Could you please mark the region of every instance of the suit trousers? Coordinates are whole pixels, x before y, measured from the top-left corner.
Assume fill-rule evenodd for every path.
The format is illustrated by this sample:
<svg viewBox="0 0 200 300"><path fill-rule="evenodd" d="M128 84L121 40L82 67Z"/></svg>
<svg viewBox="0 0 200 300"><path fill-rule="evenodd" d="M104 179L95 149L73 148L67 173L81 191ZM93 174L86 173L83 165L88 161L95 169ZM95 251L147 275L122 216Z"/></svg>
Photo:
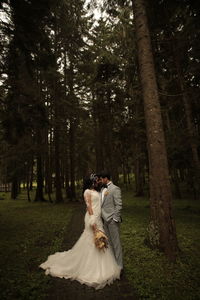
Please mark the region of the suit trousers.
<svg viewBox="0 0 200 300"><path fill-rule="evenodd" d="M120 239L120 223L113 220L109 221L111 222L106 222L104 219L104 229L107 236L112 249L116 260L118 265L123 269L122 250Z"/></svg>

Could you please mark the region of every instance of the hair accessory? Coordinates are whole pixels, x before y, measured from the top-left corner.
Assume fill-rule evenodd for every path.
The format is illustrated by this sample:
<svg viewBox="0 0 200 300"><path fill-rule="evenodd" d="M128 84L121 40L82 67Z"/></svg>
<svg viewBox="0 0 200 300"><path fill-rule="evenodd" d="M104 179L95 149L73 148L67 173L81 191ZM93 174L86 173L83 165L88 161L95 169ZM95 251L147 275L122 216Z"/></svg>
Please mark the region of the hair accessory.
<svg viewBox="0 0 200 300"><path fill-rule="evenodd" d="M90 174L90 180L95 181L99 178L98 177L95 173L91 173L93 174Z"/></svg>

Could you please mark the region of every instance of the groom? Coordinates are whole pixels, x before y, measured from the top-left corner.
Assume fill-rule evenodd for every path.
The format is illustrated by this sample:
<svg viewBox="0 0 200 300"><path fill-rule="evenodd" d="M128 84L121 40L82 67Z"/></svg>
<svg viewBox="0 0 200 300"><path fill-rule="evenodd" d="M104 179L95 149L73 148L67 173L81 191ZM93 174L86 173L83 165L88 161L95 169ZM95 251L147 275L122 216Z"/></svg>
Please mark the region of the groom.
<svg viewBox="0 0 200 300"><path fill-rule="evenodd" d="M101 211L102 217L104 224L104 229L106 234L108 238L118 265L123 269L122 253L122 249L120 239L120 224L122 220L121 217L122 201L121 196L121 192L120 188L113 184L110 179L111 177L109 173L101 173L99 176L102 185L101 194L101 204L102 202Z"/></svg>

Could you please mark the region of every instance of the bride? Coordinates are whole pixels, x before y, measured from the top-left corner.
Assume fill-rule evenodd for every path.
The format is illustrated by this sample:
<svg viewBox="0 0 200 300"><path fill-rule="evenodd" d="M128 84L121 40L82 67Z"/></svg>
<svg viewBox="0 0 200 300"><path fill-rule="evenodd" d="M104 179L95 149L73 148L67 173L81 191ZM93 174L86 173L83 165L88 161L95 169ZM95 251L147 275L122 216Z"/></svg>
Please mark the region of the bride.
<svg viewBox="0 0 200 300"><path fill-rule="evenodd" d="M77 242L70 250L62 252L58 252L48 257L47 261L41 264L40 267L45 270L46 270L44 274L67 279L76 280L83 284L99 289L103 288L107 284L111 284L115 279L119 279L121 269L117 264L111 249L109 245L108 248L100 249L95 245L94 238L95 233L103 231L103 226L101 218L101 210L100 195L98 192L98 186L97 177L92 174L89 179L86 180L84 186L84 199L87 207L87 211L85 215L85 227L83 232Z"/></svg>

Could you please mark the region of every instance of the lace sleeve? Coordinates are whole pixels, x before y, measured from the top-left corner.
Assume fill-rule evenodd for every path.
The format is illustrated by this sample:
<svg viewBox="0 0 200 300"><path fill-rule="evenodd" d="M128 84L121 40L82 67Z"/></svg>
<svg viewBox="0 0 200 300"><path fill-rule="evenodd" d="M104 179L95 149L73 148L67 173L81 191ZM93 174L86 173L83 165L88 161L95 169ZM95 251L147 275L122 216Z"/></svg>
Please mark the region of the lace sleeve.
<svg viewBox="0 0 200 300"><path fill-rule="evenodd" d="M87 189L88 190L85 190L84 194L84 198L87 208L90 207L91 207L91 191Z"/></svg>
<svg viewBox="0 0 200 300"><path fill-rule="evenodd" d="M85 190L84 195L84 199L87 207L87 211L88 211L90 217L89 222L89 223L91 226L96 224L96 217L93 213L92 204L91 195L91 191L89 190Z"/></svg>

